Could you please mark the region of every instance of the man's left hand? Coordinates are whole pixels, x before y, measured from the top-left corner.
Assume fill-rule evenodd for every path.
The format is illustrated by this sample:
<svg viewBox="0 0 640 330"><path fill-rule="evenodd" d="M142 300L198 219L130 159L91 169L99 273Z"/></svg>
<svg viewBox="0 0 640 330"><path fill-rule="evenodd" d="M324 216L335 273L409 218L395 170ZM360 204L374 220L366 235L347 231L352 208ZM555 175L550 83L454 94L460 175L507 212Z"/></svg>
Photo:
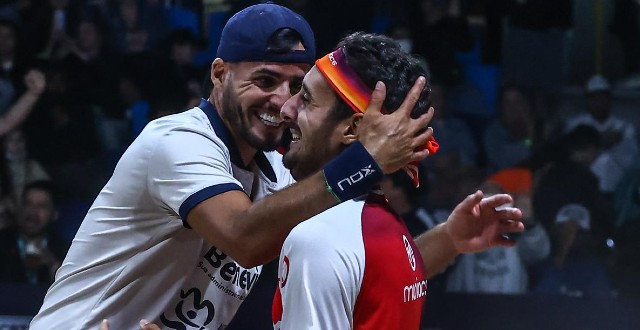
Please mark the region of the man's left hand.
<svg viewBox="0 0 640 330"><path fill-rule="evenodd" d="M469 196L455 208L449 218L444 224L446 232L458 253L469 253L480 252L496 246L505 246L510 247L515 245L515 241L506 235L510 233L522 232L524 228L522 221L522 213L520 209L512 207L500 207L514 202L509 194L497 194L483 199L482 191L478 191Z"/></svg>

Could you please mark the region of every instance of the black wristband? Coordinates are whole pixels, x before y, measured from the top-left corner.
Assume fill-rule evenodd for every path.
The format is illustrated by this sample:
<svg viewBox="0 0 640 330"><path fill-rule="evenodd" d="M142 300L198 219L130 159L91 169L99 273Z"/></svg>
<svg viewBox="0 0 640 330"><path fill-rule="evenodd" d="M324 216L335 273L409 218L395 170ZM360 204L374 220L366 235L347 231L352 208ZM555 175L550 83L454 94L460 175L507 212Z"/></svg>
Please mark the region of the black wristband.
<svg viewBox="0 0 640 330"><path fill-rule="evenodd" d="M323 171L327 185L327 190L334 195L339 202L349 200L367 194L383 177L383 172L373 158L359 141L357 141L326 165Z"/></svg>

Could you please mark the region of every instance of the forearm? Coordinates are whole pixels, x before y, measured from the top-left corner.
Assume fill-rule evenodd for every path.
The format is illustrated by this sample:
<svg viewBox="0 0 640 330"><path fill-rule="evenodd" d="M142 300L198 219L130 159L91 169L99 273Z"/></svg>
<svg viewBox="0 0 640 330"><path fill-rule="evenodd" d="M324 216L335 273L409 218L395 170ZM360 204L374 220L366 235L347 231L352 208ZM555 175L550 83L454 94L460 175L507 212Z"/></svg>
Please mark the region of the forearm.
<svg viewBox="0 0 640 330"><path fill-rule="evenodd" d="M244 266L253 266L266 263L277 257L285 239L291 230L298 224L338 204L337 200L327 191L324 177L321 171L308 178L292 185L279 192L254 203L239 216L240 221L235 221L233 231L239 235L238 240L242 246L236 246L238 258Z"/></svg>
<svg viewBox="0 0 640 330"><path fill-rule="evenodd" d="M454 260L459 254L454 245L451 239L445 230L445 223L443 223L422 234L415 239L415 243L421 253L427 279L429 279L445 270Z"/></svg>
<svg viewBox="0 0 640 330"><path fill-rule="evenodd" d="M0 136L5 134L21 124L31 111L38 100L40 95L29 92L25 92L17 101L8 111L3 117L0 117Z"/></svg>

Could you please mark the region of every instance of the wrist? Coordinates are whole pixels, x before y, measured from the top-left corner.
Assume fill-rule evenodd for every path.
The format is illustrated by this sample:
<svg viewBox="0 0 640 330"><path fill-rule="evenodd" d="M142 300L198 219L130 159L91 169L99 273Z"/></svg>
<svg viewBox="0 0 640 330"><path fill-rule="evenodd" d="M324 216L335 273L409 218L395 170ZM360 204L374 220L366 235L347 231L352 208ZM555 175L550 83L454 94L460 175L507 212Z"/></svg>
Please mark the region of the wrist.
<svg viewBox="0 0 640 330"><path fill-rule="evenodd" d="M355 198L368 193L373 187L377 183L382 179L383 173L377 163L360 142L357 141L348 148L337 157L327 164L323 170L328 192L332 194L340 202Z"/></svg>
<svg viewBox="0 0 640 330"><path fill-rule="evenodd" d="M447 221L446 221L433 228L440 231L441 231L441 239L444 248L442 252L444 254L449 254L453 257L457 256L464 253L458 249L455 242L454 236L452 235L450 226Z"/></svg>

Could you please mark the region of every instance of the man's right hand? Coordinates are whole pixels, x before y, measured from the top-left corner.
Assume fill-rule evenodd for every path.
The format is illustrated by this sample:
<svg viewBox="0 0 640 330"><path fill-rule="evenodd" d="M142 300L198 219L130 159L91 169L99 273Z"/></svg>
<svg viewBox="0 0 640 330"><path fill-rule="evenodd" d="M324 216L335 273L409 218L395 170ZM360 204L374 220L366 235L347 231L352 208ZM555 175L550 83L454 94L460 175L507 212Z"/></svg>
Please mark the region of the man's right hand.
<svg viewBox="0 0 640 330"><path fill-rule="evenodd" d="M359 125L359 140L374 159L385 174L392 173L411 163L424 159L429 153L424 147L428 138L433 135L433 128L425 129L433 116L433 108L418 118L412 119L410 115L425 86L427 80L423 77L419 77L416 81L400 106L396 111L390 114L382 114L381 110L386 96L386 88L383 82L378 82L373 92L370 103Z"/></svg>

